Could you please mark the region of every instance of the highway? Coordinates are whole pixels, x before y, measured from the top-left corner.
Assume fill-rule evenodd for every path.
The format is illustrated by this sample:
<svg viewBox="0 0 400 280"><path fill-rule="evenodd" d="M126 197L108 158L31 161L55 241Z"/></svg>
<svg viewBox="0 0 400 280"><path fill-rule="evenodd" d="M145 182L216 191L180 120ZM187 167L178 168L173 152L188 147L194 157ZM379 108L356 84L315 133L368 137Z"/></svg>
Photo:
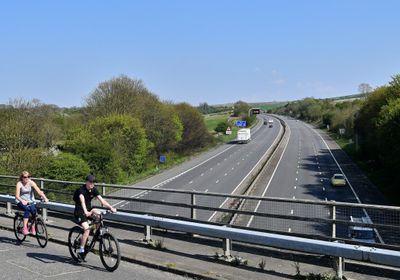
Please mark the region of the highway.
<svg viewBox="0 0 400 280"><path fill-rule="evenodd" d="M270 181L265 182L265 197L279 197L292 199L323 200L331 200L356 203L360 201L349 186L333 188L330 183L330 179L334 173L342 173L326 143L317 131L309 125L297 120L285 118L285 121L290 132L290 138ZM327 226L322 226L312 222L296 221L259 217L255 217L248 226L278 231L322 235L331 236L332 232L331 228ZM269 213L330 219L332 214L330 209L320 206L319 207L294 204L284 204L262 202L257 210L262 213ZM337 237L346 237L348 230L342 227L337 227ZM349 213L341 213L345 216L344 220L349 218ZM362 216L361 210L352 215Z"/></svg>
<svg viewBox="0 0 400 280"><path fill-rule="evenodd" d="M17 244L14 234L10 231L0 230L0 264L1 272L0 279L27 279L31 280L48 279L55 279L59 280L68 279L74 280L83 279L95 279L99 280L118 279L146 279L151 280L186 279L188 278L173 274L121 261L120 265L116 271L112 272L108 272L104 269L100 260L99 256L92 254L87 255L87 262L83 264L77 264L73 262L69 254L68 247L49 242L45 248L40 248L35 239L29 236L22 244Z"/></svg>
<svg viewBox="0 0 400 280"><path fill-rule="evenodd" d="M153 188L155 191L142 191L124 190L116 192L112 195L161 201L191 204L190 196L183 194L156 192L157 188L185 190L194 190L199 192L236 193L239 185L277 138L282 129L279 121L275 118L274 127L260 124L252 130L252 141L247 144L227 144L144 181L137 185ZM287 125L289 140L279 160L274 168L273 176L265 182L263 195L267 197L277 197L293 199L336 201L355 203L361 202L352 186L332 188L330 180L333 174L343 172L334 156L339 150L331 150L319 132L306 123L294 119L284 118ZM261 217L255 217L248 218L246 226L261 229L283 232L318 235L327 237L332 236L332 227L314 222ZM261 213L328 219L332 219L333 210L329 207L304 205L293 203L261 202L256 210ZM115 201L114 205L121 209L126 209L156 214L164 214L175 216L190 217L190 209L139 202ZM335 214L337 219L349 221L351 216L358 217L367 215L362 209L337 208ZM219 207L224 202L224 198L197 195L196 205L212 207ZM209 222L215 213L214 211L197 210L197 219ZM347 238L348 234L348 227L337 225L335 233L336 237ZM268 118L268 116L262 115L258 118Z"/></svg>
<svg viewBox="0 0 400 280"><path fill-rule="evenodd" d="M234 193L241 182L248 174L276 140L278 133L283 129L276 119L273 128L263 124L262 117L258 117L262 119L257 126L252 129L252 140L246 144L240 144L232 143L223 145L218 148L193 159L149 179L139 183L138 185L152 188L156 191L147 192L119 191L113 194L117 196L136 197L144 199L173 202L183 202L190 203L190 197L185 195L157 192L156 189L161 187L168 189L191 190L202 192ZM113 204L121 209L126 209L144 211L156 214L168 213L177 216L182 216L189 217L190 209L184 209L170 206L150 205L146 203L134 203L126 201L120 201ZM219 207L224 200L223 198L199 197L197 203L206 206ZM214 212L208 211L198 211L198 219L203 220L209 220Z"/></svg>

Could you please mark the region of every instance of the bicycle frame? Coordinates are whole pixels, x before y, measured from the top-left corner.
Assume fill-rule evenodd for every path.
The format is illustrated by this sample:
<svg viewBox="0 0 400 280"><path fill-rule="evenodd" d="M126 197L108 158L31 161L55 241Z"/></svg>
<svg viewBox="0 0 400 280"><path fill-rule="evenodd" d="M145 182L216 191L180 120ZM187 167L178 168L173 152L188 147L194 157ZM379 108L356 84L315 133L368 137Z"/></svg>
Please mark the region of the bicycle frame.
<svg viewBox="0 0 400 280"><path fill-rule="evenodd" d="M85 250L86 254L93 249L96 244L97 241L99 241L101 236L106 232L108 232L108 228L104 225L103 219L103 215L100 215L99 220L98 222L93 221L90 225L90 227L96 226L96 229L94 233L93 232L93 237L90 242L90 244L89 245L87 240L85 247ZM91 228L90 230L92 233L93 228ZM90 234L89 237L90 239Z"/></svg>
<svg viewBox="0 0 400 280"><path fill-rule="evenodd" d="M102 214L98 218L93 220L90 225L90 235L86 242L85 247L85 256L91 251L93 250L98 240L99 242L99 253L101 261L106 269L109 271L114 271L119 265L121 257L118 241L108 229L104 224ZM79 254L80 246L80 242L84 231L81 225L72 227L69 232L68 239L68 246L70 253L72 257L75 261L80 262ZM96 227L96 230L93 228Z"/></svg>
<svg viewBox="0 0 400 280"><path fill-rule="evenodd" d="M46 226L44 222L38 213L34 214L36 215L31 215L29 216L27 224L28 230L30 232L32 231L32 227L35 226L36 236L36 238L40 246L43 248L47 245L48 239L47 230ZM14 220L14 233L16 237L19 242L23 242L27 235L22 234L24 216L22 212L18 211L15 215Z"/></svg>

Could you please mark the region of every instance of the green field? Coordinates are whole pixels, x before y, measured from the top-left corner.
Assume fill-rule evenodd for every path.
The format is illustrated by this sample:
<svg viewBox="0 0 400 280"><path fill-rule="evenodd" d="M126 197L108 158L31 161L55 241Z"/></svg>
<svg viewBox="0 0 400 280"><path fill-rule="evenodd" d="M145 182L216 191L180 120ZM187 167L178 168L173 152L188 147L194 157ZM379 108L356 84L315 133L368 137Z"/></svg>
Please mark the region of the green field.
<svg viewBox="0 0 400 280"><path fill-rule="evenodd" d="M231 123L235 122L235 118L230 117L230 114L218 114L216 115L207 115L204 117L206 126L209 132L215 136L219 141L224 142L229 142L236 138L238 128L234 126L230 126L232 130L232 134L230 135L217 135L215 131L214 130L220 122L225 122L229 121Z"/></svg>

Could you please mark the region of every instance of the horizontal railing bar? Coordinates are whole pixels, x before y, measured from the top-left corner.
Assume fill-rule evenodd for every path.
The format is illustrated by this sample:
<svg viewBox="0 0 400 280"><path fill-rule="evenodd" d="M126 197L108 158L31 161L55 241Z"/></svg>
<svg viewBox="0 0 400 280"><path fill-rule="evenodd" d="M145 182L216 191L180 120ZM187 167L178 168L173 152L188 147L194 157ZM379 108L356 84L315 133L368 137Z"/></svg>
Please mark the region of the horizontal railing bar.
<svg viewBox="0 0 400 280"><path fill-rule="evenodd" d="M185 221L173 219L120 212L112 214L105 214L104 217L108 220L134 224L147 225L154 227L196 234L218 238L228 239L253 244L303 252L324 255L332 256L387 265L396 267L400 267L400 252L395 250L382 249L371 246L366 246L354 245L328 241L311 239L280 234L275 234L236 228ZM50 210L61 212L71 213L75 210L73 205L51 202L40 205ZM1 201L9 202L16 198L11 196L0 196Z"/></svg>
<svg viewBox="0 0 400 280"><path fill-rule="evenodd" d="M343 202L331 201L321 201L311 200L297 199L293 199L274 197L275 198L258 196L236 195L223 193L207 192L203 192L182 190L172 189L156 188L137 186L126 186L122 185L110 184L100 183L102 184L94 184L98 187L109 187L118 189L137 190L142 190L158 192L180 193L185 194L191 194L205 196L210 196L217 197L245 199L278 202L283 202L299 204L309 204L325 206L348 207L374 209L395 211L400 212L400 207L383 205L364 204ZM45 182L73 185L81 185L85 183L83 182L64 181L58 180L40 178L31 178L37 180L41 180ZM0 178L8 178L17 179L20 177L12 176L0 175ZM46 189L49 191L52 189Z"/></svg>

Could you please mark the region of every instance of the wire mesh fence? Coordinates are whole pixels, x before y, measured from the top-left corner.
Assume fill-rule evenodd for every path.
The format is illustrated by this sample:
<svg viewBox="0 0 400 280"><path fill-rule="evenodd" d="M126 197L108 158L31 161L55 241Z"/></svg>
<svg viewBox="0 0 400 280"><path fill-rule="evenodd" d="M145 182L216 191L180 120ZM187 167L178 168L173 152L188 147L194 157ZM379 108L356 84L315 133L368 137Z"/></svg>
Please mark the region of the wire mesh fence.
<svg viewBox="0 0 400 280"><path fill-rule="evenodd" d="M337 239L348 242L384 244L400 248L400 207L371 205L323 201L311 201L253 196L248 196L154 188L149 188L137 186L132 187L116 185L100 184L96 186L109 203L121 211L126 211L184 219L192 219L197 221L208 222L269 232L307 236L324 239ZM74 204L72 197L75 190L84 184L83 182L70 182L35 178L36 183L44 190L51 201ZM0 176L0 193L14 195L15 189L16 177L8 176ZM100 206L98 202L94 202L93 205Z"/></svg>

